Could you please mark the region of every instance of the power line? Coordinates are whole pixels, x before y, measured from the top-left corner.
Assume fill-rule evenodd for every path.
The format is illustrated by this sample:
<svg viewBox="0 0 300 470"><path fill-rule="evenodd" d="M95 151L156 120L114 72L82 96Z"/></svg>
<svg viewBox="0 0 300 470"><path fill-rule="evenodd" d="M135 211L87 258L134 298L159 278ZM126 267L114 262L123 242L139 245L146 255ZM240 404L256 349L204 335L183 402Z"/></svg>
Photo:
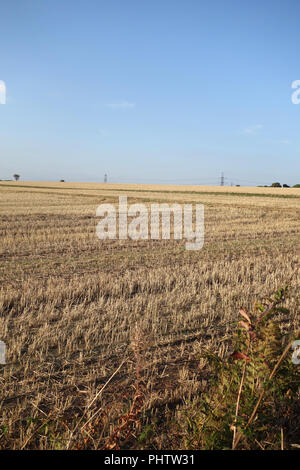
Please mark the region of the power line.
<svg viewBox="0 0 300 470"><path fill-rule="evenodd" d="M216 185L216 178L211 176L212 177L205 177L183 178L185 177L171 179L167 178L156 178L134 177L126 177L110 176L110 182L118 183L118 182L143 184L167 184L196 185ZM223 171L218 179L217 184L221 186L229 185L234 186L242 184L247 186L247 184L253 186L263 185L268 186L270 185L272 181L276 181L276 178L268 178L264 181L260 181L246 180L235 175L230 175L226 178ZM107 183L108 179L108 175L106 173L104 176L104 183Z"/></svg>

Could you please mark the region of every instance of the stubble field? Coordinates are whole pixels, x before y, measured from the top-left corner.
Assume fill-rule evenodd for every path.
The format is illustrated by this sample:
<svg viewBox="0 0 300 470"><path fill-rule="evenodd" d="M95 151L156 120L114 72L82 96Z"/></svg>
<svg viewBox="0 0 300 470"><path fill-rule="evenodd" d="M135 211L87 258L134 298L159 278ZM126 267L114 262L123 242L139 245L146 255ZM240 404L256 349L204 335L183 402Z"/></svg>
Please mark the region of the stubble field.
<svg viewBox="0 0 300 470"><path fill-rule="evenodd" d="M300 244L300 189L278 188L250 188L97 184L72 183L0 182L0 339L7 344L7 364L0 367L0 448L29 449L104 448L120 425L117 420L127 412L136 396L137 378L143 385L136 441L128 440L127 446L166 449L183 447L184 431L179 425L184 407L206 387L210 380L200 355L203 350L211 350L223 356L230 354L230 344L227 340L237 319L240 305L249 310L255 301L267 296L285 283L295 270L297 249ZM205 208L205 240L203 250L185 251L184 241L164 240L98 240L95 230L98 220L95 215L97 206L105 202L117 204L119 195L127 195L129 204L136 202L203 203ZM290 310L289 316L282 314L281 325L286 332L299 329L299 279L295 276L286 305Z"/></svg>

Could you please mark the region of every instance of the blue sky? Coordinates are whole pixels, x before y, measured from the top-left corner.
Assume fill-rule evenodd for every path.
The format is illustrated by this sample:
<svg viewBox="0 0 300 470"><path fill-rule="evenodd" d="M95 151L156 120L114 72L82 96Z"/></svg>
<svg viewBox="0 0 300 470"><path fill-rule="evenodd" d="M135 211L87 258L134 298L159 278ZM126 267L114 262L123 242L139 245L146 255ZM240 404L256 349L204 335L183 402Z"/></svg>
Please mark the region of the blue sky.
<svg viewBox="0 0 300 470"><path fill-rule="evenodd" d="M0 79L4 81L7 89L6 105L0 104L0 178L8 178L18 172L23 180L102 181L106 172L110 182L166 183L183 184L216 184L223 170L227 184L256 185L277 181L290 184L300 183L300 105L291 104L292 82L300 79L300 2L296 0L210 0L144 0L84 0L2 0L0 39L1 48Z"/></svg>

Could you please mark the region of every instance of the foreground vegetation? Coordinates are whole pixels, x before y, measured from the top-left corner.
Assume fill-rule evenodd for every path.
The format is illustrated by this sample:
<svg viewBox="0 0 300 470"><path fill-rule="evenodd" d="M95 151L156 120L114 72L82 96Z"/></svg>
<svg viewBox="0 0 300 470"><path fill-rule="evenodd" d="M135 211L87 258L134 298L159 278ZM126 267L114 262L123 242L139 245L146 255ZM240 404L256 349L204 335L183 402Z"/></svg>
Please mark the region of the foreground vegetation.
<svg viewBox="0 0 300 470"><path fill-rule="evenodd" d="M260 363L263 376L269 375L299 327L299 277L295 273L297 262L295 251L299 244L300 210L299 204L300 190L292 188L274 188L146 187L65 183L8 183L0 182L1 243L0 248L0 339L7 343L7 366L0 366L0 448L24 449L107 448L231 448L238 438L237 448L292 448L300 443L298 422L294 415L299 398L297 369L291 363L289 350L269 389L249 365ZM99 241L95 234L95 209L102 202L115 202L125 189L130 202L200 202L205 204L205 246L198 253L184 250L184 241ZM231 359L237 348L232 333L240 319L239 306L252 313L250 320L254 325L257 312L254 303L282 287L290 277L289 293L284 293L264 327L271 329L266 335L260 328L256 335L263 341L273 338L271 348L272 356L266 358L266 365L255 351L261 343L253 343L252 357L247 350L248 328L239 333L239 351L255 360ZM223 392L230 402L227 415L204 414L214 409ZM261 393L267 389L255 418L255 436L247 423ZM227 393L226 377L234 367L233 388ZM287 418L274 427L270 418L278 412ZM208 419L210 424L203 426L203 419ZM215 371L209 358L218 366Z"/></svg>

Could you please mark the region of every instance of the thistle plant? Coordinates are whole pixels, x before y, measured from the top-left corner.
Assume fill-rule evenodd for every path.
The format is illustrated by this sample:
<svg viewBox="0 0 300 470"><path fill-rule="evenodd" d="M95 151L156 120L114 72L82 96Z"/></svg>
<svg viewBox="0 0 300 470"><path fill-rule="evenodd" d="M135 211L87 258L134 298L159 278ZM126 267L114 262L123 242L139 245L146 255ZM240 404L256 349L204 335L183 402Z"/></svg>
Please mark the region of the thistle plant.
<svg viewBox="0 0 300 470"><path fill-rule="evenodd" d="M300 330L290 337L283 334L276 319L278 313L288 315L289 311L282 306L288 294L288 286L280 289L264 303L256 303L251 314L241 307L239 311L241 319L238 323L233 339L234 352L224 360L213 354L204 354L212 369L213 380L209 389L193 407L187 415L188 427L188 435L186 444L189 448L208 449L279 449L289 445L289 436L300 437L300 425L299 412L300 408L299 393L300 379L299 368L291 361L290 350L293 342L300 334Z"/></svg>

